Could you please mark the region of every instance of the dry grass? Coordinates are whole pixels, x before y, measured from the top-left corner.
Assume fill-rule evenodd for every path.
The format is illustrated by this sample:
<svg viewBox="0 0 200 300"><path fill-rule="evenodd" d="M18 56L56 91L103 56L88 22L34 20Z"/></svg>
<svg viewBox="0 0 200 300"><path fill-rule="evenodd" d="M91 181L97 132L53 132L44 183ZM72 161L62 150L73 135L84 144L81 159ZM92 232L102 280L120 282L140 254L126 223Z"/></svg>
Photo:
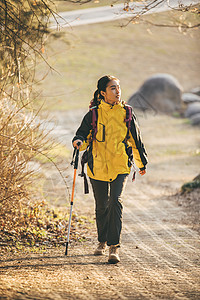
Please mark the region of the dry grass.
<svg viewBox="0 0 200 300"><path fill-rule="evenodd" d="M58 210L46 201L44 197L44 185L40 191L41 180L45 178L44 173L51 172L51 165L53 165L54 173L57 168L57 177L61 178L66 193L68 188L66 180L63 175L64 168L60 169L58 165L58 158L55 156L57 151L64 150L59 146L49 136L49 131L45 129L46 120L43 124L37 114L30 113L25 104L19 108L19 103L17 104L5 97L0 101L0 230L1 234L0 243L2 251L11 251L24 250L28 247L32 251L39 246L48 247L65 244L66 240L68 220L67 203L67 195L65 195L65 208ZM80 240L79 230L81 226L85 226L81 218L74 215L72 221L71 240ZM63 155L59 153L59 161ZM59 191L54 191L55 195Z"/></svg>
<svg viewBox="0 0 200 300"><path fill-rule="evenodd" d="M51 164L64 183L65 193L68 188L66 179L58 166L56 158L51 156L55 153L56 145L53 140L49 135L48 120L41 120L40 110L34 111L33 106L37 93L33 93L35 66L37 63L37 55L43 52L43 44L44 34L47 35L46 27L48 18L51 11L47 9L49 3L36 3L33 5L28 1L20 1L14 6L8 0L0 9L4 12L1 16L1 23L5 25L2 30L1 46L0 77L1 86L0 91L0 230L1 234L0 241L0 245L8 246L9 242L16 246L19 241L29 239L29 242L40 240L54 234L62 235L67 226L63 226L61 231L57 225L61 221L51 216L48 212L51 207L44 199L44 187L41 183L41 177L45 175L43 164L49 172L49 168ZM61 218L65 219L66 209ZM59 153L59 158L66 156ZM47 229L51 230L50 234ZM48 219L46 215L50 215ZM37 155L37 162L35 159Z"/></svg>
<svg viewBox="0 0 200 300"><path fill-rule="evenodd" d="M71 3L67 1L55 1L55 2L58 12L67 11L75 10L80 9L93 8L103 6L113 5L125 2L122 0L102 0L96 1L94 0L89 2L84 4L85 5L78 3Z"/></svg>
<svg viewBox="0 0 200 300"><path fill-rule="evenodd" d="M142 24L131 24L125 28L121 28L119 22L107 22L107 23L87 25L70 29L65 29L66 36L61 40L51 40L49 44L51 45L51 50L48 50L50 63L59 73L50 73L41 85L41 89L46 100L46 109L55 110L63 110L78 107L87 107L90 100L96 87L96 82L99 77L105 74L113 74L120 78L121 82L123 99L126 100L136 91L146 78L156 73L168 73L176 77L186 91L187 90L199 85L199 78L200 74L199 69L200 59L199 48L200 44L199 34L199 30L188 31L187 34L180 33L177 28L165 28ZM180 16L176 16L174 12L167 12L160 14L156 14L146 17L149 20L159 23L166 22ZM38 65L38 78L44 74L44 65Z"/></svg>
<svg viewBox="0 0 200 300"><path fill-rule="evenodd" d="M32 175L33 171L29 166L29 162L36 156L38 152L47 150L46 144L47 142L44 131L40 129L41 123L37 122L34 116L30 113L28 114L24 104L21 108L7 98L1 99L0 108L0 188L0 216L1 228L10 227L23 221L23 210L24 206L27 206L27 201L29 198L28 188L31 184L30 176Z"/></svg>

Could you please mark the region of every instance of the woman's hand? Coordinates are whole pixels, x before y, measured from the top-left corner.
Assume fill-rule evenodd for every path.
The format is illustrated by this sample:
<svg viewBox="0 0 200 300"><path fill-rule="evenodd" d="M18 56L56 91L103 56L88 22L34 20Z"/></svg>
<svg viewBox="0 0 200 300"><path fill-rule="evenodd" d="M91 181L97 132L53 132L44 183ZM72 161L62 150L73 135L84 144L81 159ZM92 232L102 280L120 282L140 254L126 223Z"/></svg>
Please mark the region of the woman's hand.
<svg viewBox="0 0 200 300"><path fill-rule="evenodd" d="M73 147L79 149L83 143L82 140L78 139L73 142Z"/></svg>
<svg viewBox="0 0 200 300"><path fill-rule="evenodd" d="M146 170L144 169L145 170L141 170L140 169L139 174L142 176L146 174Z"/></svg>

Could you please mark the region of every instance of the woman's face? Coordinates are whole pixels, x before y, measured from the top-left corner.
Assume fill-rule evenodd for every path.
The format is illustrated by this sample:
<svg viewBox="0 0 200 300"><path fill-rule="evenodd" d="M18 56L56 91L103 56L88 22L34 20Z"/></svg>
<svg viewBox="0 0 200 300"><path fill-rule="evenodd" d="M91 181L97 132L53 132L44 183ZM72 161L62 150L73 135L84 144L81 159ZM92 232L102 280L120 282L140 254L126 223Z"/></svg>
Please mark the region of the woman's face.
<svg viewBox="0 0 200 300"><path fill-rule="evenodd" d="M105 102L106 102L113 105L119 103L119 102L121 99L121 90L119 82L117 79L113 79L107 84L106 91L101 91L101 93L104 97Z"/></svg>

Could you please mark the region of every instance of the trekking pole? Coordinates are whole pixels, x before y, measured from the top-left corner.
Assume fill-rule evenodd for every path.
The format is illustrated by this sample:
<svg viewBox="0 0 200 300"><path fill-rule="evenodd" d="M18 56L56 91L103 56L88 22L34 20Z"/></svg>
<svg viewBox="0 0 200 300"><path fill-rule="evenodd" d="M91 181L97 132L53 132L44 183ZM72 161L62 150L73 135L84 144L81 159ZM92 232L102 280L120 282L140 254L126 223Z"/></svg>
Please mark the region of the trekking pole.
<svg viewBox="0 0 200 300"><path fill-rule="evenodd" d="M76 174L78 166L79 153L79 149L77 148L74 149L73 158L71 164L74 165L74 171L73 182L71 198L71 203L70 214L68 228L67 240L66 244L66 248L65 255L67 255L68 251L69 238L70 234L71 220L72 216L72 212L73 202L75 186ZM77 143L77 146L81 145L79 144L81 143ZM74 158L75 156L75 160Z"/></svg>

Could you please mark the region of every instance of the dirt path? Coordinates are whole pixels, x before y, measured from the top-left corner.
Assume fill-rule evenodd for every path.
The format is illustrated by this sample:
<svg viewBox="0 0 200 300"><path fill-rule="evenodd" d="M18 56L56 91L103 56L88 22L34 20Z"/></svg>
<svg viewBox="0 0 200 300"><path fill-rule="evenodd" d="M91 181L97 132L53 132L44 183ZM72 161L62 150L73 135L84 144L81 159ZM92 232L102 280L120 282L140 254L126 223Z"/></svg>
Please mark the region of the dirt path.
<svg viewBox="0 0 200 300"><path fill-rule="evenodd" d="M144 139L147 145L150 161L146 177L138 177L134 183L129 179L124 197L124 207L122 241L120 252L121 262L116 265L108 265L107 260L107 255L103 257L96 257L92 255L96 244L96 234L95 225L91 223L91 229L86 234L88 239L86 242L69 246L69 257L64 256L64 249L53 249L47 253L27 255L9 256L1 260L0 299L150 299L200 299L199 260L200 249L198 233L192 229L192 224L185 225L186 213L177 204L175 196L169 197L174 194L183 182L192 179L199 171L200 156L196 155L199 145L199 129L192 128L185 121L162 116L140 117L140 121ZM82 194L82 181L78 177L75 204L74 209L79 213L93 217L94 207L92 195L86 196ZM63 115L59 124L65 128L65 142L76 127L78 119L68 129L66 123L70 116Z"/></svg>

